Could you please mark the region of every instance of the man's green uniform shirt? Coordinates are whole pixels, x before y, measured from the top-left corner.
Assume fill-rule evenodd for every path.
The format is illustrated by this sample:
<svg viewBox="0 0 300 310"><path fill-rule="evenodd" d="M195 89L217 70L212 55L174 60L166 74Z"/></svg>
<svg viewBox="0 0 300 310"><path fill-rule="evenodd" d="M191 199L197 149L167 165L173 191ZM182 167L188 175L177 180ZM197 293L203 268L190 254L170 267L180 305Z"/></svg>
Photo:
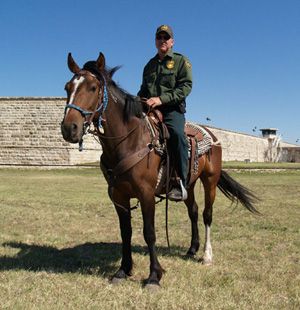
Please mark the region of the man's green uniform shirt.
<svg viewBox="0 0 300 310"><path fill-rule="evenodd" d="M188 59L184 56L171 50L170 50L164 58L163 60L160 60L158 54L149 61L146 65L143 72L143 79L141 88L138 94L139 96L148 98L153 97L160 97L162 104L162 110L166 107L170 108L173 107L183 107L183 113L185 110L185 99L191 91L192 87L192 72L191 65Z"/></svg>

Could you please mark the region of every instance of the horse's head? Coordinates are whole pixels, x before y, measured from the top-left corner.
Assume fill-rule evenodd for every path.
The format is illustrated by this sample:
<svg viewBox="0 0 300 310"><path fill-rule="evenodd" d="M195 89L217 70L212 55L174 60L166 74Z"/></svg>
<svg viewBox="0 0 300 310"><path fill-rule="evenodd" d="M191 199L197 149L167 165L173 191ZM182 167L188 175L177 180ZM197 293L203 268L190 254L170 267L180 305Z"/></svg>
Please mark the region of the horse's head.
<svg viewBox="0 0 300 310"><path fill-rule="evenodd" d="M81 70L72 57L71 53L68 54L68 66L70 70L74 75L70 81L66 83L65 88L67 95L67 102L63 120L61 124L61 131L64 139L71 143L77 143L81 141L86 127L91 123L97 114L102 113L103 107L103 100L106 90L106 86L104 74L105 66L105 56L101 53L96 61L88 61Z"/></svg>

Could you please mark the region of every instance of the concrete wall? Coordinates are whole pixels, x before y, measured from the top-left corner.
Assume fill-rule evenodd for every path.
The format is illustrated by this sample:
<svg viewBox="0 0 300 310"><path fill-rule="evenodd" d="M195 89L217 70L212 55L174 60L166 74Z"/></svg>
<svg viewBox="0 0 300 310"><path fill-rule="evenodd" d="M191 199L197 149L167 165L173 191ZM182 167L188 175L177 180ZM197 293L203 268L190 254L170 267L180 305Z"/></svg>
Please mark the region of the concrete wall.
<svg viewBox="0 0 300 310"><path fill-rule="evenodd" d="M255 162L265 162L265 156L264 154L269 142L265 139L253 136L230 131L217 128L209 127L216 137L221 141L222 147L223 160L228 161L240 161L249 160Z"/></svg>
<svg viewBox="0 0 300 310"><path fill-rule="evenodd" d="M269 139L246 134L231 131L213 127L208 127L221 142L223 153L223 161L240 161L263 162L278 162L282 161L289 162L293 161L296 162L300 162L300 148L296 145L287 143L277 138L273 139Z"/></svg>
<svg viewBox="0 0 300 310"><path fill-rule="evenodd" d="M88 163L98 161L101 153L101 146L91 135L87 135L84 140L84 152L78 152L78 144L74 145L68 143L63 140L60 130L60 123L63 117L65 102L64 98L0 98L0 139L1 143L0 152L0 165L71 165ZM240 161L249 160L254 162L275 161L295 161L300 162L300 148L295 145L267 139L213 127L209 127L212 131L222 143L224 161L232 161L236 160Z"/></svg>
<svg viewBox="0 0 300 310"><path fill-rule="evenodd" d="M300 161L300 147L284 147L286 146L282 147L282 161L287 162L295 162L299 163Z"/></svg>
<svg viewBox="0 0 300 310"><path fill-rule="evenodd" d="M91 135L84 140L84 152L78 152L78 145L69 144L63 140L60 131L60 123L63 117L65 102L65 98L0 98L0 139L1 143L0 152L0 165L73 165L82 163L93 162L99 160L101 148Z"/></svg>

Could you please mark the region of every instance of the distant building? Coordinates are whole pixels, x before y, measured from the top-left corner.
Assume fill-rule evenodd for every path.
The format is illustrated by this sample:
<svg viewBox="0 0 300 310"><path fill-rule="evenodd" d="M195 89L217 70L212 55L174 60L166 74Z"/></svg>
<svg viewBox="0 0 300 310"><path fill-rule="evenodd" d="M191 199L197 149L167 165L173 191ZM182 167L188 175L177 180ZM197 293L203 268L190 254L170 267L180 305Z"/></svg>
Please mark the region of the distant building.
<svg viewBox="0 0 300 310"><path fill-rule="evenodd" d="M300 162L300 148L296 145L285 143L277 133L278 129L274 128L264 128L259 130L262 132L262 137L268 141L268 145L265 151L265 155L266 161L275 162Z"/></svg>

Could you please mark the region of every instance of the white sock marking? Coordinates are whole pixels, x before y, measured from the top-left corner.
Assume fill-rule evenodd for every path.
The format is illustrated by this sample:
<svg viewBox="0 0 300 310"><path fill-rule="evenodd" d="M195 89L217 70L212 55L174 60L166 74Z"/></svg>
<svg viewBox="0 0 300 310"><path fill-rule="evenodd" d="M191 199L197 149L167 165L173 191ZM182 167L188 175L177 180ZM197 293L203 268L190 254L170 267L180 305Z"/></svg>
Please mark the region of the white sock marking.
<svg viewBox="0 0 300 310"><path fill-rule="evenodd" d="M205 237L204 254L204 260L208 262L212 262L212 250L210 238L210 226L206 225L205 228Z"/></svg>

